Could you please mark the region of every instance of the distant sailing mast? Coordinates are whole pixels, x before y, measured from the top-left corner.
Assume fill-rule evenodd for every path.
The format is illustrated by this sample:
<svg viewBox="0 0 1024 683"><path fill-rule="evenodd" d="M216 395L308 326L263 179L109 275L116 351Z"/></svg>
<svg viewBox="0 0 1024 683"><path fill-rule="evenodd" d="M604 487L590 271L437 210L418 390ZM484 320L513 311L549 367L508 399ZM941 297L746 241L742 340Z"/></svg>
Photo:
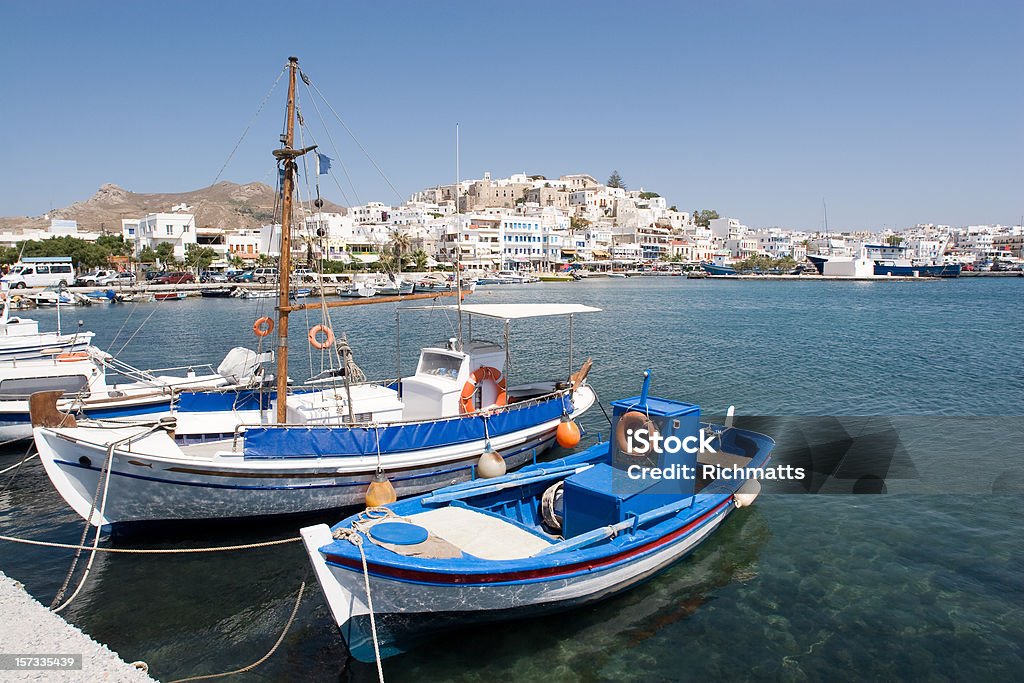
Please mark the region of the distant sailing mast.
<svg viewBox="0 0 1024 683"><path fill-rule="evenodd" d="M456 183L455 188L456 228L456 247L455 276L457 299L457 316L458 320L457 331L457 338L458 350L462 352L463 346L462 293L461 237L462 233L462 223L459 199L461 183L460 172L459 127L457 122L456 127Z"/></svg>
<svg viewBox="0 0 1024 683"><path fill-rule="evenodd" d="M293 148L295 113L296 75L298 71L298 57L289 57L289 82L285 133L280 140L285 147L273 151L274 157L283 165L284 175L282 186L282 209L279 274L278 338L276 387L277 397L277 423L287 422L288 338L288 326L290 282L290 241L292 198L294 182L294 175L297 169L295 159L315 149L316 145L297 150Z"/></svg>

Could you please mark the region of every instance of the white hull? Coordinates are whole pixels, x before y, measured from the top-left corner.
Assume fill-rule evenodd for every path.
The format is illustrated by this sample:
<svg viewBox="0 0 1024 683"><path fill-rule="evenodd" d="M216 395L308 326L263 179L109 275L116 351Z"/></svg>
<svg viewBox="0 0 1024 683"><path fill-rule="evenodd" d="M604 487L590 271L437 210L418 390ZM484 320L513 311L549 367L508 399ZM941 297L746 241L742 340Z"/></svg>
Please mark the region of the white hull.
<svg viewBox="0 0 1024 683"><path fill-rule="evenodd" d="M715 530L735 507L731 502L694 531L641 559L566 577L500 584L429 584L399 581L374 574L370 575L370 587L379 641L391 644L381 650L385 656L401 651L400 642L414 639L418 632L436 630L438 619L449 627L532 616L542 612L578 606L599 600L624 590L650 577L688 554ZM362 572L327 563L318 549L332 542L330 527L321 524L301 530L305 546L335 621L354 656L363 661L374 661L364 576Z"/></svg>
<svg viewBox="0 0 1024 683"><path fill-rule="evenodd" d="M113 428L83 427L71 429L36 428L33 435L46 472L62 497L83 518L88 517L110 442L135 435L130 443L115 448L106 507L102 516L95 510L90 520L95 526L140 521L233 518L300 513L361 504L378 465L376 456L312 457L246 460L241 451L242 439L180 447L163 431L146 434L143 428ZM477 459L484 448L483 440L383 455L380 461L400 497L418 494L470 478ZM493 446L506 457L510 469L524 464L552 445L558 418L492 439ZM584 384L574 395L575 416L592 407L596 395Z"/></svg>

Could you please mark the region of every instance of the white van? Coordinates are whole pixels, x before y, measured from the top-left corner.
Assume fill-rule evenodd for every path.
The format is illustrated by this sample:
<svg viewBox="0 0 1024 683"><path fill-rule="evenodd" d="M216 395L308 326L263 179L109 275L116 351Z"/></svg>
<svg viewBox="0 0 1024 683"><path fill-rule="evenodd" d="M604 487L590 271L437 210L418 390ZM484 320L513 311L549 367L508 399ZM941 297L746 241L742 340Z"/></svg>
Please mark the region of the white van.
<svg viewBox="0 0 1024 683"><path fill-rule="evenodd" d="M76 274L70 257L25 257L13 266L8 274L0 278L0 282L4 288L15 289L23 289L27 287L54 287L62 285L69 286L76 280Z"/></svg>

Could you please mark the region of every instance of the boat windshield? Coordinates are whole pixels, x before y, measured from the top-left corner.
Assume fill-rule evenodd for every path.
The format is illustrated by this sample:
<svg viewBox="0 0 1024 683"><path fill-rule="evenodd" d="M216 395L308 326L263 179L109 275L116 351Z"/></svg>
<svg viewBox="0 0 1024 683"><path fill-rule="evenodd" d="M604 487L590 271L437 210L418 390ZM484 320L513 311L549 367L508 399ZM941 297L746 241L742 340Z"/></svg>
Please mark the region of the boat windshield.
<svg viewBox="0 0 1024 683"><path fill-rule="evenodd" d="M457 379L461 365L462 359L458 357L442 354L423 351L420 364L417 374L445 377L453 379Z"/></svg>

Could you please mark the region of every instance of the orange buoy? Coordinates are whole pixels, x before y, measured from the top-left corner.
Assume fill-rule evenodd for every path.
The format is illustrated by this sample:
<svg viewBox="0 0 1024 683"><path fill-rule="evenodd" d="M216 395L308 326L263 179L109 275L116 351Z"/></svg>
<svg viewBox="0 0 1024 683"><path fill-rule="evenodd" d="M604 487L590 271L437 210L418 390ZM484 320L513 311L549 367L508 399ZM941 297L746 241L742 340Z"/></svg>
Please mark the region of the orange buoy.
<svg viewBox="0 0 1024 683"><path fill-rule="evenodd" d="M381 506L393 503L397 500L397 495L394 487L382 471L378 471L374 479L370 484L365 495L365 501L368 508Z"/></svg>
<svg viewBox="0 0 1024 683"><path fill-rule="evenodd" d="M460 408L462 413L466 414L474 412L473 398L478 383L486 379L495 383L498 393L494 405L503 407L507 402L506 385L505 380L500 371L490 366L482 366L472 372L463 387L460 398Z"/></svg>
<svg viewBox="0 0 1024 683"><path fill-rule="evenodd" d="M331 328L323 324L319 324L310 329L308 336L310 344L316 349L321 350L329 347L333 345L335 341L335 337ZM320 333L324 333L325 339L321 342L318 336Z"/></svg>
<svg viewBox="0 0 1024 683"><path fill-rule="evenodd" d="M581 439L581 433L577 424L572 420L565 416L556 429L556 440L559 445L564 448L573 448L578 445Z"/></svg>
<svg viewBox="0 0 1024 683"><path fill-rule="evenodd" d="M253 328L254 334L258 337L264 337L269 335L274 329L274 323L272 319L266 315L254 321Z"/></svg>

